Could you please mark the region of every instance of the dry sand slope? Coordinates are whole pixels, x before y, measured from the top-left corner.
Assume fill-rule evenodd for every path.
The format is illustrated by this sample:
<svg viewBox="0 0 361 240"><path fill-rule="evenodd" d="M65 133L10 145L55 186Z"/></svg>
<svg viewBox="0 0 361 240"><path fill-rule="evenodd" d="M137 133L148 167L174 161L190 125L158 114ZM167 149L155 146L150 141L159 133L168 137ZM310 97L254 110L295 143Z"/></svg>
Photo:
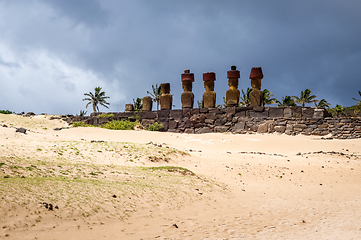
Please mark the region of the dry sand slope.
<svg viewBox="0 0 361 240"><path fill-rule="evenodd" d="M139 131L114 131L96 128L73 128L54 131L55 127L66 127L65 123L58 120L49 120L49 116L38 116L30 119L11 115L0 115L1 124L8 127L0 127L0 239L244 239L361 239L361 140L323 140L317 137L248 134L244 135L220 134L193 135ZM27 134L16 133L11 126L29 128ZM53 210L48 209L52 203Z"/></svg>

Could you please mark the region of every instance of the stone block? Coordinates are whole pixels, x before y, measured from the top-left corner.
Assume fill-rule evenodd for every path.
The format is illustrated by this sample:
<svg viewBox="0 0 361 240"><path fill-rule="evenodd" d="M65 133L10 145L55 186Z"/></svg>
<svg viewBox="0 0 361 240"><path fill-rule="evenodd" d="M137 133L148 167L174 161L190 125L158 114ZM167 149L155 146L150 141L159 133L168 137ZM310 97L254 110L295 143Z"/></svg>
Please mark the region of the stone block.
<svg viewBox="0 0 361 240"><path fill-rule="evenodd" d="M153 119L157 118L157 112L151 111L146 111L148 112L144 112L142 118L147 119Z"/></svg>
<svg viewBox="0 0 361 240"><path fill-rule="evenodd" d="M196 135L197 134L212 133L213 131L208 127L204 127L200 128L196 130L195 131Z"/></svg>
<svg viewBox="0 0 361 240"><path fill-rule="evenodd" d="M254 106L253 109L253 111L258 112L263 112L265 108L262 106Z"/></svg>
<svg viewBox="0 0 361 240"><path fill-rule="evenodd" d="M292 118L293 116L292 112L292 108L291 107L287 107L285 108L284 109L284 117L287 118Z"/></svg>
<svg viewBox="0 0 361 240"><path fill-rule="evenodd" d="M161 130L163 131L167 131L169 128L169 119L167 118L160 118L159 117L158 122L164 126L165 127Z"/></svg>
<svg viewBox="0 0 361 240"><path fill-rule="evenodd" d="M176 129L178 126L178 122L174 120L169 120L169 126L168 124L169 129Z"/></svg>
<svg viewBox="0 0 361 240"><path fill-rule="evenodd" d="M158 114L158 118L168 118L170 113L170 110L158 110L157 113Z"/></svg>
<svg viewBox="0 0 361 240"><path fill-rule="evenodd" d="M175 119L176 120L181 121L181 120L183 117L183 111L181 110L171 110L169 115L171 119Z"/></svg>
<svg viewBox="0 0 361 240"><path fill-rule="evenodd" d="M314 108L302 108L302 118L313 118L314 114Z"/></svg>
<svg viewBox="0 0 361 240"><path fill-rule="evenodd" d="M191 109L191 115L199 114L200 112L201 111L197 108L195 109Z"/></svg>
<svg viewBox="0 0 361 240"><path fill-rule="evenodd" d="M318 125L319 130L320 129L324 129L328 127L328 125L324 124L320 125Z"/></svg>
<svg viewBox="0 0 361 240"><path fill-rule="evenodd" d="M237 123L238 121L238 117L233 117L232 119L232 123Z"/></svg>
<svg viewBox="0 0 361 240"><path fill-rule="evenodd" d="M182 113L183 117L189 117L193 114L191 114L191 110L192 110L194 109L184 108L186 109L182 109L183 113L183 115Z"/></svg>
<svg viewBox="0 0 361 240"><path fill-rule="evenodd" d="M188 128L184 130L184 133L189 134L194 134L195 132L193 128Z"/></svg>
<svg viewBox="0 0 361 240"><path fill-rule="evenodd" d="M236 107L236 113L241 112L246 112L248 110L253 110L253 107Z"/></svg>
<svg viewBox="0 0 361 240"><path fill-rule="evenodd" d="M208 113L208 108L200 108L199 111L201 113Z"/></svg>
<svg viewBox="0 0 361 240"><path fill-rule="evenodd" d="M275 126L275 128L274 128L277 133L284 133L286 129L286 127L284 126Z"/></svg>
<svg viewBox="0 0 361 240"><path fill-rule="evenodd" d="M238 117L246 117L246 111L241 111L239 112L238 112L233 116Z"/></svg>
<svg viewBox="0 0 361 240"><path fill-rule="evenodd" d="M260 111L255 112L257 111L249 111L250 117L257 118L268 118L268 111L258 112Z"/></svg>
<svg viewBox="0 0 361 240"><path fill-rule="evenodd" d="M245 122L239 122L237 123L232 127L232 131L237 133L243 131L245 128Z"/></svg>
<svg viewBox="0 0 361 240"><path fill-rule="evenodd" d="M227 132L229 128L230 127L224 126L217 126L215 127L214 128L214 132Z"/></svg>
<svg viewBox="0 0 361 240"><path fill-rule="evenodd" d="M226 109L226 113L229 114L235 114L236 112L236 107L234 106L230 107L227 107Z"/></svg>
<svg viewBox="0 0 361 240"><path fill-rule="evenodd" d="M154 124L155 120L153 119L142 119L141 121L141 125L145 127L147 127L149 125Z"/></svg>
<svg viewBox="0 0 361 240"><path fill-rule="evenodd" d="M318 127L318 125L310 124L312 125L308 125L308 128L313 129L319 128Z"/></svg>
<svg viewBox="0 0 361 240"><path fill-rule="evenodd" d="M303 129L307 128L307 125L305 124L296 124L295 123L294 128L299 128Z"/></svg>
<svg viewBox="0 0 361 240"><path fill-rule="evenodd" d="M318 119L326 117L325 116L325 111L327 110L323 109L316 109L318 108L314 109L313 119L314 118L318 118Z"/></svg>
<svg viewBox="0 0 361 240"><path fill-rule="evenodd" d="M287 122L285 121L276 121L275 124L277 126L286 126Z"/></svg>
<svg viewBox="0 0 361 240"><path fill-rule="evenodd" d="M293 106L295 107L291 107L292 111L292 117L297 118L302 118L302 107L300 106Z"/></svg>
<svg viewBox="0 0 361 240"><path fill-rule="evenodd" d="M268 131L268 124L266 123L262 123L264 124L260 124L257 130L257 133L267 133Z"/></svg>
<svg viewBox="0 0 361 240"><path fill-rule="evenodd" d="M284 116L284 109L282 108L270 108L269 111L269 117L272 118L283 118Z"/></svg>
<svg viewBox="0 0 361 240"><path fill-rule="evenodd" d="M353 121L350 119L341 119L340 123L350 123Z"/></svg>
<svg viewBox="0 0 361 240"><path fill-rule="evenodd" d="M216 113L206 113L206 118L209 119L215 120L217 117Z"/></svg>
<svg viewBox="0 0 361 240"><path fill-rule="evenodd" d="M227 121L226 119L222 118L221 119L217 119L214 124L217 126L221 126L225 124Z"/></svg>

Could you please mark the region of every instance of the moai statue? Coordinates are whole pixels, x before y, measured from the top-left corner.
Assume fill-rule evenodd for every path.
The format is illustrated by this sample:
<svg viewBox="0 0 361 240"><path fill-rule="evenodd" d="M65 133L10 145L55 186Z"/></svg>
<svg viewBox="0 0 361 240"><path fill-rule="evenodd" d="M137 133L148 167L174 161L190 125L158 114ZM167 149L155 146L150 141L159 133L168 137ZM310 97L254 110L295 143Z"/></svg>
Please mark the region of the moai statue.
<svg viewBox="0 0 361 240"><path fill-rule="evenodd" d="M194 75L192 72L191 74L189 69L185 69L183 74L181 74L182 87L184 91L181 95L182 108L193 108L194 100L194 95L192 92L192 84L194 81Z"/></svg>
<svg viewBox="0 0 361 240"><path fill-rule="evenodd" d="M232 65L230 71L227 71L228 84L230 88L226 93L226 103L227 107L234 106L238 106L240 94L240 92L238 89L238 84L239 84L238 80L240 77L240 71L236 70L237 67L234 65Z"/></svg>
<svg viewBox="0 0 361 240"><path fill-rule="evenodd" d="M130 112L134 111L134 105L132 104L125 104L125 112Z"/></svg>
<svg viewBox="0 0 361 240"><path fill-rule="evenodd" d="M204 73L203 76L204 86L206 91L203 95L203 99L202 99L204 104L204 108L215 108L216 98L216 94L214 91L214 82L216 79L216 74L213 72L206 72L208 73Z"/></svg>
<svg viewBox="0 0 361 240"><path fill-rule="evenodd" d="M170 93L170 83L164 83L160 84L162 95L160 97L160 106L161 110L171 110L172 108L172 95Z"/></svg>
<svg viewBox="0 0 361 240"><path fill-rule="evenodd" d="M142 107L142 111L152 111L152 104L153 106L152 98L149 96L147 96L143 98L142 101L143 105Z"/></svg>
<svg viewBox="0 0 361 240"><path fill-rule="evenodd" d="M252 107L262 106L263 100L263 93L261 90L261 80L263 77L263 75L261 67L255 67L251 69L250 77L251 81L252 90L249 95L250 105Z"/></svg>

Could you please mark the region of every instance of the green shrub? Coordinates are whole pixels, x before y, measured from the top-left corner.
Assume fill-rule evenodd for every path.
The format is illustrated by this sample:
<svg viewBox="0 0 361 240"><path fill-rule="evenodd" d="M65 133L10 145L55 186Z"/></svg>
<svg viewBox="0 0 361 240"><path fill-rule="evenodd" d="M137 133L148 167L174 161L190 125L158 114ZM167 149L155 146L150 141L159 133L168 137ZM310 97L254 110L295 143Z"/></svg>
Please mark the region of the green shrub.
<svg viewBox="0 0 361 240"><path fill-rule="evenodd" d="M95 127L95 126L88 124L86 124L82 122L73 122L72 125L74 127Z"/></svg>
<svg viewBox="0 0 361 240"><path fill-rule="evenodd" d="M122 120L121 121L117 120L112 120L114 121L109 122L102 126L104 128L114 130L133 130L135 126L139 125L139 122L137 121L133 122Z"/></svg>
<svg viewBox="0 0 361 240"><path fill-rule="evenodd" d="M3 114L13 114L13 112L8 110L0 110L0 113Z"/></svg>
<svg viewBox="0 0 361 240"><path fill-rule="evenodd" d="M97 117L104 118L114 117L114 114L102 114Z"/></svg>
<svg viewBox="0 0 361 240"><path fill-rule="evenodd" d="M153 124L148 125L148 127L146 129L150 131L159 131L164 128L163 124L158 124L160 123L156 122Z"/></svg>

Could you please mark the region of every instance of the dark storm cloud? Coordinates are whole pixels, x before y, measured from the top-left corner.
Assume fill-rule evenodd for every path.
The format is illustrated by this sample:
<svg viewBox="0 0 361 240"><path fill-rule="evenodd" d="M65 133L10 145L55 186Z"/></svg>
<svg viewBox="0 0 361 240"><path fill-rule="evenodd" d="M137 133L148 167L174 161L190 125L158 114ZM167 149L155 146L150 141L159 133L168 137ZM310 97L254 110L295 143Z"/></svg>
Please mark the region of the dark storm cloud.
<svg viewBox="0 0 361 240"><path fill-rule="evenodd" d="M47 57L44 61L52 61L54 66L48 64L46 72L60 91L73 92L71 102L75 102L75 95L79 99L78 103L72 104L69 111L76 112L85 104L80 100L83 93L93 90L95 86L101 85L111 98L111 111L119 111L124 109L124 104L132 102L133 98L145 96L152 84L170 82L176 108L181 108L180 99L181 90L180 75L188 67L195 73L194 91L196 100L200 100L203 92L202 72L213 71L217 74L216 88L217 102L221 103L227 89L226 71L235 63L241 72L240 88L245 89L250 86L249 73L253 66L262 66L264 73L263 88L267 88L278 98L287 95L299 95L302 90L309 87L318 99L325 98L332 104L350 105L355 103L352 99L361 88L358 72L361 61L361 33L359 29L361 2L357 1L241 1L101 1L67 1L16 1L9 3L0 3L0 13L4 13L6 17L0 20L0 47L0 54L3 63L11 63L21 59L19 66L30 66L35 53L44 52ZM69 104L56 102L59 111L69 108ZM1 50L12 52L7 59ZM24 81L21 76L16 81Z"/></svg>

